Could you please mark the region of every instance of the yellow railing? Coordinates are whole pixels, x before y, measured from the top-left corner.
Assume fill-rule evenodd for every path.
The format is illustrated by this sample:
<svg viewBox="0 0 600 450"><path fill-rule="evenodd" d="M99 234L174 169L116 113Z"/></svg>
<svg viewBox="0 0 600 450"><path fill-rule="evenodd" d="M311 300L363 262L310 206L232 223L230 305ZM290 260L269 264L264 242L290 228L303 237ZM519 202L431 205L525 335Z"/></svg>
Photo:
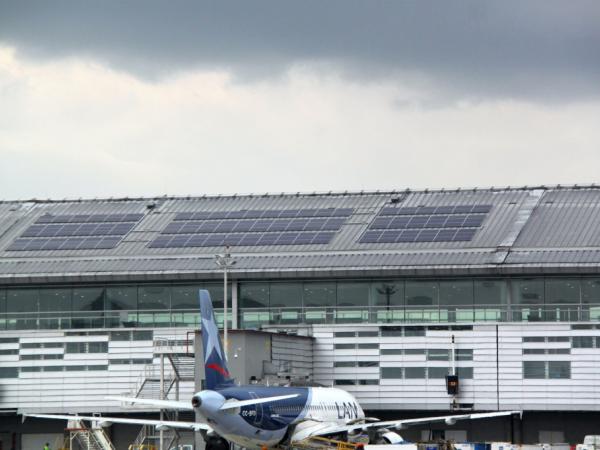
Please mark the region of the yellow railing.
<svg viewBox="0 0 600 450"><path fill-rule="evenodd" d="M312 437L302 441L294 442L290 447L297 448L307 448L313 449L320 444L320 446L324 447L335 448L338 450L357 450L363 447L365 445L362 443L355 443L326 438L324 437Z"/></svg>

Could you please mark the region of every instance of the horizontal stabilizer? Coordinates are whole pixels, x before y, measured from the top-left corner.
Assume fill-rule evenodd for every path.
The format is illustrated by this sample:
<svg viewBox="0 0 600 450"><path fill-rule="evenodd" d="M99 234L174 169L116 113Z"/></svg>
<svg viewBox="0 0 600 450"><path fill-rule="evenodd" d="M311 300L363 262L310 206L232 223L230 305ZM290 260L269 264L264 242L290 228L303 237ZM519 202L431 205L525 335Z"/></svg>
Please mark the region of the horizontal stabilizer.
<svg viewBox="0 0 600 450"><path fill-rule="evenodd" d="M142 398L130 397L113 396L105 397L105 399L109 400L113 400L121 402L145 405L154 406L163 409L188 410L193 410L191 402L187 402L166 400L159 400Z"/></svg>
<svg viewBox="0 0 600 450"><path fill-rule="evenodd" d="M298 397L298 394L292 394L290 395L285 395L254 399L244 400L240 401L236 400L227 400L220 408L220 410L225 410L243 407L246 406L264 403L279 401L293 398Z"/></svg>

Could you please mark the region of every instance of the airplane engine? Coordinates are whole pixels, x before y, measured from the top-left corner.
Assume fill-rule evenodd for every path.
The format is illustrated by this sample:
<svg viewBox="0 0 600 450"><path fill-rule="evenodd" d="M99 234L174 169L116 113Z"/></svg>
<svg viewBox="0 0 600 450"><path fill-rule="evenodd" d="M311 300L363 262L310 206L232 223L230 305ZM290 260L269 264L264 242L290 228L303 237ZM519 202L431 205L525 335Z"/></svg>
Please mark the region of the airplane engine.
<svg viewBox="0 0 600 450"><path fill-rule="evenodd" d="M329 427L329 424L324 423L311 420L306 420L296 425L293 431L291 438L291 442L296 442L301 441L310 437L311 436L318 435L320 432Z"/></svg>
<svg viewBox="0 0 600 450"><path fill-rule="evenodd" d="M398 444L403 442L404 441L402 437L398 434L394 432L390 431L385 432L379 436L379 441L383 444Z"/></svg>

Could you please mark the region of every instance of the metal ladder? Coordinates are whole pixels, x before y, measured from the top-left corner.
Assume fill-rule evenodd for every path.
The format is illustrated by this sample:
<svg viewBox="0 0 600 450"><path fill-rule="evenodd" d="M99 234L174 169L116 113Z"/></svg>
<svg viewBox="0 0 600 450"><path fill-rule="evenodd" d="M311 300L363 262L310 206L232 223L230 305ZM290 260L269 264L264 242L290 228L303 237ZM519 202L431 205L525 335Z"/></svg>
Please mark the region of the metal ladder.
<svg viewBox="0 0 600 450"><path fill-rule="evenodd" d="M82 450L115 450L114 446L102 428L93 426L89 428L84 425L82 421L70 421L68 427L70 449L74 448L73 444L75 441Z"/></svg>

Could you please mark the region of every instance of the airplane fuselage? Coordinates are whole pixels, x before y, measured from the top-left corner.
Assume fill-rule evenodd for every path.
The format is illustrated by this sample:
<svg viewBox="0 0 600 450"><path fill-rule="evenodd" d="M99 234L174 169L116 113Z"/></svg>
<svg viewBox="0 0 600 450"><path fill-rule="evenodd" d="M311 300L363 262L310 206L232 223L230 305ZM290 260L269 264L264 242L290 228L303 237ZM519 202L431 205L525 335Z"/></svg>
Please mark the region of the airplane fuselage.
<svg viewBox="0 0 600 450"><path fill-rule="evenodd" d="M300 440L309 436L320 427L321 423L345 425L349 422L364 418L364 413L357 400L349 393L340 389L317 387L271 387L251 385L228 387L210 392L204 391L195 395L202 397L202 402L198 409L202 417L224 438L246 448L260 449L264 446L273 447L289 436L294 440ZM296 393L296 397L280 401L246 406L231 410L218 410L228 400L248 400Z"/></svg>

